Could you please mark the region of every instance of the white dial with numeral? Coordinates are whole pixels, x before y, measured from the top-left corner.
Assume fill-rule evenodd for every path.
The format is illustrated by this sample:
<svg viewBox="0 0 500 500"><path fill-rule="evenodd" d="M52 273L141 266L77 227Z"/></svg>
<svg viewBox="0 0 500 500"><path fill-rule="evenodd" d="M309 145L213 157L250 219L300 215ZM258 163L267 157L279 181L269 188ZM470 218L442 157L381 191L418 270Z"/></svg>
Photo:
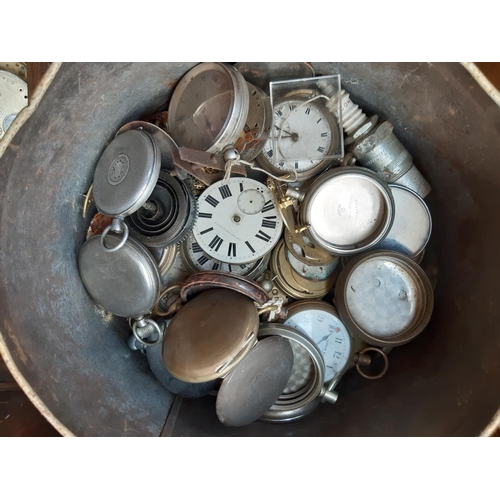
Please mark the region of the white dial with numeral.
<svg viewBox="0 0 500 500"><path fill-rule="evenodd" d="M195 272L198 271L203 271L216 270L233 273L233 274L245 276L252 272L261 261L257 261L245 264L239 264L222 262L213 258L206 253L197 242L191 232L186 239L181 244L181 257L186 261L186 265Z"/></svg>
<svg viewBox="0 0 500 500"><path fill-rule="evenodd" d="M271 251L281 236L283 225L281 218L275 206L269 189L263 184L252 179L237 177L233 177L226 183L219 181L206 188L198 199L199 212L197 221L193 229L193 234L197 243L209 256L222 262L238 264L244 264L255 261Z"/></svg>
<svg viewBox="0 0 500 500"><path fill-rule="evenodd" d="M307 300L293 303L288 310L288 317L284 324L295 328L310 337L320 349L325 361L325 382L330 381L335 375L343 372L353 359L353 340L345 326L341 321L335 308L324 302Z"/></svg>
<svg viewBox="0 0 500 500"><path fill-rule="evenodd" d="M304 101L296 100L289 100L275 106L273 118L274 120L273 131L263 149L263 155L276 168L284 172L294 170L298 173L305 173L312 169L325 159L331 149L332 137L331 125L327 115L328 111L324 112L322 107L314 102L302 105ZM278 141L279 151L274 147ZM277 139L273 144L272 134Z"/></svg>

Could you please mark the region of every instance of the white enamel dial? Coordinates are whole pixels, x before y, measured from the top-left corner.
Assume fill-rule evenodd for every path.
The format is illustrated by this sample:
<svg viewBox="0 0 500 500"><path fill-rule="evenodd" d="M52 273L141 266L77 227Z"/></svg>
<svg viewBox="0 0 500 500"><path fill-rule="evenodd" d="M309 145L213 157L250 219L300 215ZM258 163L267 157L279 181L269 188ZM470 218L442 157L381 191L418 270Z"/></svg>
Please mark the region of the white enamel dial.
<svg viewBox="0 0 500 500"><path fill-rule="evenodd" d="M339 318L334 308L325 303L309 301L296 302L290 307L288 317L284 324L295 328L308 336L315 342L322 352L325 362L325 382L331 380L335 375L343 372L348 366L352 360L353 344L353 340L346 328Z"/></svg>
<svg viewBox="0 0 500 500"><path fill-rule="evenodd" d="M244 276L254 270L258 262L252 262L245 264L239 264L222 262L213 258L204 251L195 239L193 235L189 234L187 238L181 243L181 254L187 262L188 267L196 271L216 270L233 273L234 274Z"/></svg>
<svg viewBox="0 0 500 500"><path fill-rule="evenodd" d="M209 186L200 196L198 200L199 213L197 221L193 229L193 234L197 243L209 256L222 262L240 264L245 264L259 259L273 248L281 236L283 225L281 218L275 206L269 189L263 184L252 179L240 178L230 178L227 183L220 181ZM254 206L259 208L259 212L255 212Z"/></svg>
<svg viewBox="0 0 500 500"><path fill-rule="evenodd" d="M284 171L294 170L298 173L305 172L315 167L329 154L332 139L330 122L322 107L314 101L304 105L302 100L288 100L275 106L273 118L274 119L273 130L275 141L270 137L264 147L263 152L268 161L277 168Z"/></svg>

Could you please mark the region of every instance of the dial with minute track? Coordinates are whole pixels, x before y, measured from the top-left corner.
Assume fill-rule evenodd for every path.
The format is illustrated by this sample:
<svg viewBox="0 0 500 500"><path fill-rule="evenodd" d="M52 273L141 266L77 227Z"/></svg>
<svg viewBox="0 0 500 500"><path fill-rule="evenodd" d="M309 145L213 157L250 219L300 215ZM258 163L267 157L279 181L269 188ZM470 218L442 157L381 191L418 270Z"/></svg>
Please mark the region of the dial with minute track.
<svg viewBox="0 0 500 500"><path fill-rule="evenodd" d="M337 374L341 373L347 368L349 363L352 359L353 341L345 326L340 319L335 309L328 304L317 301L299 301L290 306L288 317L284 324L295 328L310 337L316 344L322 352L325 362L325 382L330 380Z"/></svg>
<svg viewBox="0 0 500 500"><path fill-rule="evenodd" d="M195 240L206 253L213 258L223 262L239 264L245 264L259 259L273 248L281 236L283 224L268 188L263 184L252 179L244 178L230 178L228 182L220 181L209 186L200 196L198 200L199 208L198 220L193 230ZM261 208L258 212L254 213L254 206Z"/></svg>

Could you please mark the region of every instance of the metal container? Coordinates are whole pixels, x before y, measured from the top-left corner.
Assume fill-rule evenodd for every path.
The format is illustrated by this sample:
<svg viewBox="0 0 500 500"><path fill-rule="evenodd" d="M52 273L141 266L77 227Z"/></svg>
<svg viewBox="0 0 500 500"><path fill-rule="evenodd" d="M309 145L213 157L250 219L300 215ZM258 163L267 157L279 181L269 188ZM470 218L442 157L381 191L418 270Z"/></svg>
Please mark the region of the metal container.
<svg viewBox="0 0 500 500"><path fill-rule="evenodd" d="M308 227L307 233L311 240L328 252L334 255L351 255L362 252L374 246L388 234L394 220L394 201L388 185L368 169L357 167L332 169L316 178L308 188L307 193L300 207L300 221Z"/></svg>
<svg viewBox="0 0 500 500"><path fill-rule="evenodd" d="M314 63L316 74L342 74L342 84L367 114L377 114L393 123L396 136L409 151L433 190L426 200L433 214L433 244L441 268L435 292L435 311L426 329L411 343L392 350L391 367L383 379L372 383L348 371L337 388L342 395L334 406L322 404L306 418L282 426L260 422L239 428L224 427L215 417L213 398L177 401L172 412L173 396L156 381L141 353L131 352L126 343L130 332L125 320L97 312L78 275L77 256L93 214L82 218L82 208L98 158L121 125L152 114L169 99L176 83L194 63L68 63L61 66L50 85L45 81L37 94L47 89L35 110L19 130L22 111L1 142L0 177L0 352L14 376L39 410L65 435L108 436L308 436L469 436L495 432L495 415L500 406L500 352L498 329L500 218L495 216L500 210L498 159L500 155L500 109L460 63Z"/></svg>
<svg viewBox="0 0 500 500"><path fill-rule="evenodd" d="M335 290L335 304L342 320L352 334L372 345L383 347L393 347L405 344L416 338L427 325L431 317L434 301L431 283L422 269L409 258L394 252L379 251L368 253L350 261L340 274Z"/></svg>

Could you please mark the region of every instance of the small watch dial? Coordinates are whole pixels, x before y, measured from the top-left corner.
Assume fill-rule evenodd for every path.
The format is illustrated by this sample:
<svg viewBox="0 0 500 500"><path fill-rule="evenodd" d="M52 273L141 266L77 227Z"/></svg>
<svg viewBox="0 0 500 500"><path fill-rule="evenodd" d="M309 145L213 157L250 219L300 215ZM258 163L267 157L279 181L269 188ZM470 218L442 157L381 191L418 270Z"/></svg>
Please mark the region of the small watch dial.
<svg viewBox="0 0 500 500"><path fill-rule="evenodd" d="M259 190L255 189L247 189L240 193L237 200L237 204L239 209L244 213L248 215L253 215L259 213L263 209L265 202L265 197Z"/></svg>
<svg viewBox="0 0 500 500"><path fill-rule="evenodd" d="M274 129L263 149L263 153L267 160L280 170L287 171L294 170L298 173L306 172L319 164L330 152L332 139L330 122L322 108L314 102L302 105L304 101L296 100L289 100L275 106L274 111ZM273 143L272 134L277 139ZM275 150L275 145L278 145L278 151Z"/></svg>
<svg viewBox="0 0 500 500"><path fill-rule="evenodd" d="M267 186L253 179L241 178L230 178L228 182L220 181L209 186L200 196L198 200L199 212L197 221L193 230L194 239L206 253L213 258L223 262L243 264L255 261L271 251L281 236L283 223ZM258 212L254 212L253 206L261 207Z"/></svg>
<svg viewBox="0 0 500 500"><path fill-rule="evenodd" d="M291 314L284 324L295 328L310 337L316 344L322 352L325 362L325 382L331 380L335 375L343 372L350 360L352 339L343 323L334 315L328 312L321 310L312 308L294 313L291 310Z"/></svg>

